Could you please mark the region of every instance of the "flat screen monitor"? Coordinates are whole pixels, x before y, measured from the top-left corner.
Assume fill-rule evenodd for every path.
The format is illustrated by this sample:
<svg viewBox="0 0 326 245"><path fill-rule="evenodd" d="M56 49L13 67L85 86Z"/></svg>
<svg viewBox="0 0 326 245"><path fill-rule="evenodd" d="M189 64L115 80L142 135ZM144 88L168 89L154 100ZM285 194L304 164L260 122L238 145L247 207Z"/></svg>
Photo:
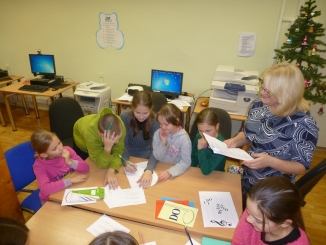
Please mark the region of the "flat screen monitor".
<svg viewBox="0 0 326 245"><path fill-rule="evenodd" d="M54 79L56 74L55 64L54 55L34 54L29 54L30 65L31 67L31 71L34 75L35 76L39 75L43 75L44 78Z"/></svg>
<svg viewBox="0 0 326 245"><path fill-rule="evenodd" d="M182 91L183 73L179 72L156 70L153 69L151 73L151 87L153 91L157 91L163 93L167 98L171 99L178 98Z"/></svg>

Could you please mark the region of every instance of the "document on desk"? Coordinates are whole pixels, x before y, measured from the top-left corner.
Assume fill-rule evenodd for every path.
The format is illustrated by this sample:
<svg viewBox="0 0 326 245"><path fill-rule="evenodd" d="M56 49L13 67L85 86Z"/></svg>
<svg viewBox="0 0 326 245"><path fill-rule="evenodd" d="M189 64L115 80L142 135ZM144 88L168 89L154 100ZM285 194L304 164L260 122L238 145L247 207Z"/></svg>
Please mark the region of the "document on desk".
<svg viewBox="0 0 326 245"><path fill-rule="evenodd" d="M131 188L140 188L138 183L137 182L140 178L144 172L147 166L148 161L144 161L146 162L141 162L137 163L137 171L133 172L127 172L124 167L124 169L127 177L130 184ZM155 185L156 184L158 180L158 176L156 172L154 170L152 176L152 181L151 186Z"/></svg>
<svg viewBox="0 0 326 245"><path fill-rule="evenodd" d="M142 204L146 203L146 199L145 197L144 190L141 188L135 188L123 189L119 188L115 190L110 190L108 186L108 184L105 188L105 196L104 200L110 209L111 208L126 206Z"/></svg>
<svg viewBox="0 0 326 245"><path fill-rule="evenodd" d="M126 101L131 102L133 98L133 96L132 96L127 93L124 94L120 97L116 99L122 101Z"/></svg>
<svg viewBox="0 0 326 245"><path fill-rule="evenodd" d="M61 206L71 205L82 204L95 203L97 199L93 198L92 198L87 195L79 194L71 192L74 190L79 190L94 189L99 187L92 187L86 188L86 187L84 188L66 189L65 190L62 201Z"/></svg>
<svg viewBox="0 0 326 245"><path fill-rule="evenodd" d="M252 160L253 158L245 151L239 148L228 148L225 143L219 140L204 133L203 134L213 152L216 154L219 154L227 156L233 158L241 160Z"/></svg>
<svg viewBox="0 0 326 245"><path fill-rule="evenodd" d="M101 217L86 229L89 232L93 235L97 237L97 236L106 232L111 232L119 230L119 231L123 231L127 233L131 232L130 231L129 229L122 225L106 215L102 215Z"/></svg>
<svg viewBox="0 0 326 245"><path fill-rule="evenodd" d="M200 191L199 194L202 213L203 219L204 227L216 227L231 228L235 228L239 220L230 192L218 192Z"/></svg>
<svg viewBox="0 0 326 245"><path fill-rule="evenodd" d="M183 106L191 106L187 101L179 100L175 99L177 100L171 100L167 102L175 105L180 109L183 109Z"/></svg>

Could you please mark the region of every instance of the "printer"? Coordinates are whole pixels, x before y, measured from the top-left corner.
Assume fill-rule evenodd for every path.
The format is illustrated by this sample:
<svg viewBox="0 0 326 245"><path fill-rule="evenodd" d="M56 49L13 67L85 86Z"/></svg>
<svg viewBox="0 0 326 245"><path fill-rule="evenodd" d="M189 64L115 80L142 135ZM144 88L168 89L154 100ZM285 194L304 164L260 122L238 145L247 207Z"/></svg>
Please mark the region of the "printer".
<svg viewBox="0 0 326 245"><path fill-rule="evenodd" d="M109 103L111 98L111 89L104 83L98 83L90 81L89 82L85 82L78 85L77 86L75 91L74 94L76 97L76 99L79 103L84 113L84 115L93 114L99 113L101 109L105 107L109 107Z"/></svg>
<svg viewBox="0 0 326 245"><path fill-rule="evenodd" d="M212 90L210 97L209 103L209 107L216 107L221 108L225 110L230 114L241 115L246 116L250 105L258 96L259 89L258 82L258 71L248 71L238 70L231 66L223 66L219 65L216 70L214 74L213 79L211 86Z"/></svg>

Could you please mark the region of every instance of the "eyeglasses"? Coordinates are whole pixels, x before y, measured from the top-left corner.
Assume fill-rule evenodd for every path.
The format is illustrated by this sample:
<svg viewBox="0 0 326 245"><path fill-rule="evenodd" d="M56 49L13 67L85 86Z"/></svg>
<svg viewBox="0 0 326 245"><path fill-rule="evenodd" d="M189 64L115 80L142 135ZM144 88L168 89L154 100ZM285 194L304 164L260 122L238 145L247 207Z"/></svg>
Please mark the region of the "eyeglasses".
<svg viewBox="0 0 326 245"><path fill-rule="evenodd" d="M264 87L263 82L264 82L263 79L259 78L259 84L258 84L260 88L260 90L263 90L266 97L269 98L274 95L269 91L269 90Z"/></svg>

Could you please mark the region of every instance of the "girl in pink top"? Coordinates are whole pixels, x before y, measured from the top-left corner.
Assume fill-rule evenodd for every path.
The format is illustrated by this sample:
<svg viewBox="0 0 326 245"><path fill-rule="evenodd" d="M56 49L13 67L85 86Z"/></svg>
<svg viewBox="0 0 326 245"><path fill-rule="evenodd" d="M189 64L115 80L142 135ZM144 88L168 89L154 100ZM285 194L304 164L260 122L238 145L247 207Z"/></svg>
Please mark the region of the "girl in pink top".
<svg viewBox="0 0 326 245"><path fill-rule="evenodd" d="M300 193L296 186L295 187L291 181L284 177L270 177L260 181L251 188L247 195L247 207L242 216L236 228L234 236L232 241L232 245L246 245L250 244L261 245L267 244L274 245L283 245L287 244L300 245L306 245L310 244L305 231L303 219L301 212L301 207L302 201Z"/></svg>
<svg viewBox="0 0 326 245"><path fill-rule="evenodd" d="M36 152L36 159L33 168L40 191L40 198L43 204L48 200L49 195L61 190L75 183L86 181L88 177L88 174L89 168L88 164L77 155L74 150L67 146L63 146L61 142L58 138L55 133L41 129L34 132L31 137L31 146ZM75 170L80 173L73 173Z"/></svg>

